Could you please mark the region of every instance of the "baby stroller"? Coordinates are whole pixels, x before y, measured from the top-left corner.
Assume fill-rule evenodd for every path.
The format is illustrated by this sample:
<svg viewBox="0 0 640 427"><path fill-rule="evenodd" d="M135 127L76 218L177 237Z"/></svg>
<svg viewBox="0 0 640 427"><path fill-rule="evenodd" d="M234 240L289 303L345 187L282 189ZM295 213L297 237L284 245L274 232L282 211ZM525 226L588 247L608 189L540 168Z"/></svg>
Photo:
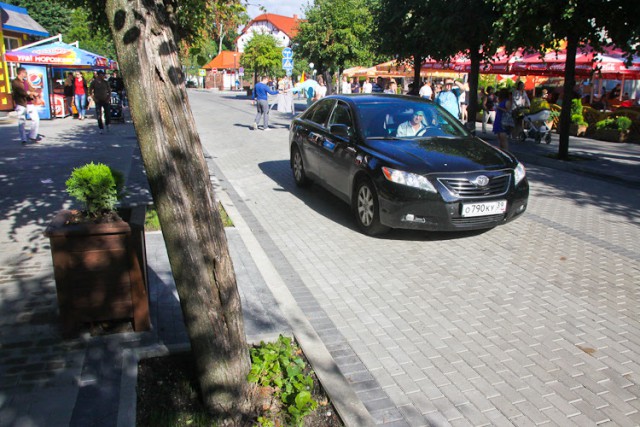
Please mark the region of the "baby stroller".
<svg viewBox="0 0 640 427"><path fill-rule="evenodd" d="M546 108L535 113L523 115L523 129L518 136L520 141L523 142L528 138L534 139L536 143L540 143L543 139L547 145L551 142L551 130L547 123L551 116L551 111Z"/></svg>
<svg viewBox="0 0 640 427"><path fill-rule="evenodd" d="M111 122L120 122L124 123L123 106L122 99L118 92L113 91L115 92L111 92L110 118Z"/></svg>

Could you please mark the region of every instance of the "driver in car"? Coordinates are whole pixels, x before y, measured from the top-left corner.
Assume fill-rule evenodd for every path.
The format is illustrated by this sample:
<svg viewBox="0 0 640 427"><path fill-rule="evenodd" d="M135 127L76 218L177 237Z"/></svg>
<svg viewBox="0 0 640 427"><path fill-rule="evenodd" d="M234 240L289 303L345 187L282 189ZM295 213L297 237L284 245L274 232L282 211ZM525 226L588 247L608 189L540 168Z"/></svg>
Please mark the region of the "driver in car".
<svg viewBox="0 0 640 427"><path fill-rule="evenodd" d="M398 137L405 137L420 136L424 134L427 129L425 120L425 115L423 111L418 110L414 112L411 119L399 125L396 135Z"/></svg>

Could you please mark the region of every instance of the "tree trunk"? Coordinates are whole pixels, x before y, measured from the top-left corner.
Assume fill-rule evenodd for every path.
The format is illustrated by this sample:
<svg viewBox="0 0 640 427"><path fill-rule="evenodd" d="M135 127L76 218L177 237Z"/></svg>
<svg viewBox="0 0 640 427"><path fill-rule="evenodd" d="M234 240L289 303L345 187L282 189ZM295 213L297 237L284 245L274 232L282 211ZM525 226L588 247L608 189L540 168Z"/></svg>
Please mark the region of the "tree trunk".
<svg viewBox="0 0 640 427"><path fill-rule="evenodd" d="M421 75L420 75L423 58L420 53L413 53L413 64L414 74L413 89L408 94L411 95L418 96L421 86Z"/></svg>
<svg viewBox="0 0 640 427"><path fill-rule="evenodd" d="M246 407L248 388L246 380L250 364L243 323L241 304L225 235L199 138L188 100L177 47L160 0L107 0L106 10L126 88L131 112L149 181L158 213L196 364L202 393L207 408L218 417L241 415Z"/></svg>
<svg viewBox="0 0 640 427"><path fill-rule="evenodd" d="M478 110L478 95L479 73L481 56L478 50L470 49L470 55L471 67L469 75L469 93L467 99L467 122L466 124L467 128L475 134L476 117Z"/></svg>
<svg viewBox="0 0 640 427"><path fill-rule="evenodd" d="M576 56L578 44L578 37L573 34L569 34L567 38L566 58L565 69L565 79L563 91L563 99L560 117L559 126L560 135L559 140L559 147L558 158L561 160L569 160L568 152L569 144L569 130L571 122L571 108L575 83L575 70Z"/></svg>

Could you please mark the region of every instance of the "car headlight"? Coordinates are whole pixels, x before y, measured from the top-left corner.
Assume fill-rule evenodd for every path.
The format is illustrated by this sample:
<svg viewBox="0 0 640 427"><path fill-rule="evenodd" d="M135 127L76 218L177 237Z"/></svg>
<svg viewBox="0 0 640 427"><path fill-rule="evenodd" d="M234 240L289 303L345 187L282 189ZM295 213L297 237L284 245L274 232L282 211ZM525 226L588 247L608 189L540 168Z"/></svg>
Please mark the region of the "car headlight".
<svg viewBox="0 0 640 427"><path fill-rule="evenodd" d="M382 167L383 174L387 180L399 184L417 188L433 193L437 193L437 191L433 185L423 176L386 167Z"/></svg>
<svg viewBox="0 0 640 427"><path fill-rule="evenodd" d="M526 171L524 166L522 163L518 163L518 164L514 170L514 175L515 183L516 187L519 184L521 180L525 178L526 174Z"/></svg>

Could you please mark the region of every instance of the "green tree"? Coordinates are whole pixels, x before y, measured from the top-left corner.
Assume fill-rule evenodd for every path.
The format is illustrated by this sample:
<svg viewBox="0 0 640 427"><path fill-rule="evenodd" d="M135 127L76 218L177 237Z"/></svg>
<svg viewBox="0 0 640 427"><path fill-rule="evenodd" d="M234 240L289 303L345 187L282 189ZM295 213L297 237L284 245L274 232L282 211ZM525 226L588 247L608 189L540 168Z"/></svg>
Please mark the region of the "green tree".
<svg viewBox="0 0 640 427"><path fill-rule="evenodd" d="M414 82L420 82L420 69L423 61L427 55L425 48L423 31L423 19L429 15L429 1L405 0L378 0L373 9L373 17L376 33L381 34L378 48L380 53L396 57L398 61L406 63L414 68ZM418 93L419 85L414 83L414 94Z"/></svg>
<svg viewBox="0 0 640 427"><path fill-rule="evenodd" d="M481 60L495 49L492 24L497 17L489 0L398 0L380 0L379 8L375 11L377 25L383 35L381 45L385 52L398 54L402 57L414 56L415 60L415 78L419 80L419 69L423 58L429 56L438 60L447 60L461 52L467 54L471 61L471 69L469 75L469 91L471 99L475 99L478 93L479 69ZM478 108L477 103L469 102L468 114L473 124Z"/></svg>
<svg viewBox="0 0 640 427"><path fill-rule="evenodd" d="M218 41L219 52L223 50L223 41L225 41L225 37L235 35L238 27L245 24L249 21L249 17L247 13L246 8L240 1L236 0L230 1L218 0L216 6L212 15L213 31L212 31ZM231 45L233 45L233 41L231 41ZM235 48L231 50L236 50Z"/></svg>
<svg viewBox="0 0 640 427"><path fill-rule="evenodd" d="M178 41L193 42L198 36L197 27L205 24L208 8L214 3L209 0L157 0L153 1L109 0L67 0L75 6L84 5L107 21L113 37L129 100L129 105L149 182L158 213L194 357L204 403L212 414L221 418L228 417L243 425L247 423L249 387L246 380L250 364L243 323L241 304L227 242L185 87L185 78L178 54Z"/></svg>
<svg viewBox="0 0 640 427"><path fill-rule="evenodd" d="M547 48L558 48L560 41L566 41L566 58L563 94L563 105L571 105L575 84L575 63L577 50L589 45L597 50L607 45L614 44L630 53L637 52L640 39L640 24L637 18L640 14L640 3L623 0L570 0L561 2L554 0L492 0L500 17L495 22L495 28L500 39L505 41L508 48L525 47L542 51ZM570 108L563 108L560 117L560 140L558 157L562 160L568 160L569 138L569 128L571 120Z"/></svg>
<svg viewBox="0 0 640 427"><path fill-rule="evenodd" d="M313 5L309 4L305 11L306 21L301 22L299 30L293 41L293 49L297 56L305 59L309 62L313 62L318 72L325 74L325 78L328 88L328 93L332 93L331 81L329 71L337 72L353 65L360 65L371 62L376 51L373 40L377 38L372 34L373 17L370 10L373 4L371 0L316 0Z"/></svg>
<svg viewBox="0 0 640 427"><path fill-rule="evenodd" d="M283 46L280 46L277 40L269 34L254 34L254 36L250 39L246 45L240 61L240 65L245 68L245 72L252 72L256 75L254 80L258 78L258 75L267 75L274 76L279 74L282 66L282 54Z"/></svg>
<svg viewBox="0 0 640 427"><path fill-rule="evenodd" d="M71 9L63 2L56 0L45 1L37 0L2 0L6 3L25 8L27 9L29 16L45 28L52 36L63 33L66 31L70 24Z"/></svg>
<svg viewBox="0 0 640 427"><path fill-rule="evenodd" d="M102 26L93 21L88 10L82 7L77 7L71 12L70 19L70 24L67 31L63 35L63 41L68 43L79 42L79 47L85 50L102 55L108 58L115 59L115 49L112 37L110 32Z"/></svg>

